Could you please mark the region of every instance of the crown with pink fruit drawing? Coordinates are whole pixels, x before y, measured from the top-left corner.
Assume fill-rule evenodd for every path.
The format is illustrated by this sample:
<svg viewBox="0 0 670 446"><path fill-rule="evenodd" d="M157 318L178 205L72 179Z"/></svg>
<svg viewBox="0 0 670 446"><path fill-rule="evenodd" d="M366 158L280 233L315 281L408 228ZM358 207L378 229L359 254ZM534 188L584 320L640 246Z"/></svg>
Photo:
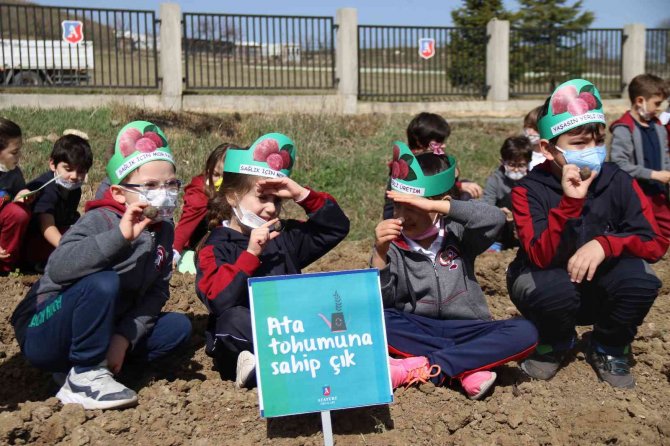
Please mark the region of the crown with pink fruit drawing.
<svg viewBox="0 0 670 446"><path fill-rule="evenodd" d="M600 94L596 87L589 81L582 79L573 79L558 86L551 96L548 107L547 114L539 120L538 125L540 137L548 140L558 136L574 128L590 123L599 123L606 124Z"/></svg>
<svg viewBox="0 0 670 446"><path fill-rule="evenodd" d="M238 173L263 177L278 178L290 176L295 161L296 151L293 141L285 135L278 133L269 133L258 138L249 149L227 149L224 165L224 172Z"/></svg>
<svg viewBox="0 0 670 446"><path fill-rule="evenodd" d="M161 129L153 123L145 121L134 121L124 126L117 136L114 153L107 165L106 170L111 184L118 184L133 171L142 165L152 161L166 161L175 165L174 159L166 138Z"/></svg>
<svg viewBox="0 0 670 446"><path fill-rule="evenodd" d="M415 156L406 144L400 141L395 141L393 147L393 160L389 163L391 170L391 188L396 191L404 193L426 197L430 197L442 195L449 191L455 183L456 159L452 156L447 156L450 168L433 175L424 175L424 174Z"/></svg>

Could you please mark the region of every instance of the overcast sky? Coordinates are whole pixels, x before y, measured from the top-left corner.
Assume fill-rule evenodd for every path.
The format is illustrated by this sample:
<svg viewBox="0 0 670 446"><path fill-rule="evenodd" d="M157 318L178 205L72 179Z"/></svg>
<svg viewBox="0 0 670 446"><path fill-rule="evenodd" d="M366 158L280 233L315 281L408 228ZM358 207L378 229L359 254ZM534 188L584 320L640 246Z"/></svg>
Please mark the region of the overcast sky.
<svg viewBox="0 0 670 446"><path fill-rule="evenodd" d="M173 3L179 3L185 12L206 12L258 14L334 16L337 9L341 7L354 7L359 10L359 24L452 26L450 11L462 5L461 0L285 0L281 1L273 0L230 1L222 0L180 0ZM641 23L648 27L657 27L663 19L670 18L670 0L584 0L584 8L595 12L594 27L609 28L620 28L629 23ZM158 9L162 1L158 0L88 0L84 1L66 0L40 0L36 2L44 5L139 9ZM512 10L518 9L517 0L504 0L506 8ZM568 0L569 5L575 0Z"/></svg>

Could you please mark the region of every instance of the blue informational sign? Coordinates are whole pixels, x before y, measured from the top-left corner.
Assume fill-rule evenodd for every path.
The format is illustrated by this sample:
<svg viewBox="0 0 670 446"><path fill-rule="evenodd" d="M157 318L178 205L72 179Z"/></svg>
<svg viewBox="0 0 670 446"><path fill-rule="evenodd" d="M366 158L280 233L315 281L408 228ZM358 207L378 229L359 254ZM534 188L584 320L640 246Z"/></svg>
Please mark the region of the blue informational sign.
<svg viewBox="0 0 670 446"><path fill-rule="evenodd" d="M261 417L273 417L389 403L393 402L378 269L348 271L256 278L249 279L249 291L257 369L257 378Z"/></svg>

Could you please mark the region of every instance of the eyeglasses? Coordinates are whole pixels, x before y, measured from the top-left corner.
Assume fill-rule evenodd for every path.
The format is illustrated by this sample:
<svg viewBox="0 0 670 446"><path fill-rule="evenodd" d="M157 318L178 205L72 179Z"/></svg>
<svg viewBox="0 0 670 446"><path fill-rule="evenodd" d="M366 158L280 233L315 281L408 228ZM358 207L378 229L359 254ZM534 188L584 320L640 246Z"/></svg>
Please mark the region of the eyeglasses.
<svg viewBox="0 0 670 446"><path fill-rule="evenodd" d="M508 167L514 169L526 169L528 168L528 164L526 163L518 163L510 162L512 163L507 162L503 163Z"/></svg>
<svg viewBox="0 0 670 446"><path fill-rule="evenodd" d="M164 188L165 189L170 192L177 192L180 190L182 183L180 180L174 179L176 180L171 180L161 183L158 181L148 181L142 184L120 183L121 186L129 187L134 188L139 188L146 191L152 191Z"/></svg>

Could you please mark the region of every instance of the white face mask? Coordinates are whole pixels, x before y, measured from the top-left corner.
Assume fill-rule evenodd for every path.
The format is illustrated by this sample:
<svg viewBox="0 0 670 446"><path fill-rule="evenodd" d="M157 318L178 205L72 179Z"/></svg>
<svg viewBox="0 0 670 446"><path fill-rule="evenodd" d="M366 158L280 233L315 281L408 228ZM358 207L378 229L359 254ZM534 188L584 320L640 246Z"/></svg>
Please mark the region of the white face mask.
<svg viewBox="0 0 670 446"><path fill-rule="evenodd" d="M1 172L5 173L15 169L17 167L16 165L10 169L5 164L1 163L0 164L0 172Z"/></svg>
<svg viewBox="0 0 670 446"><path fill-rule="evenodd" d="M670 121L670 112L668 111L664 111L659 115L659 119L662 125L667 125Z"/></svg>
<svg viewBox="0 0 670 446"><path fill-rule="evenodd" d="M158 216L152 220L160 221L172 219L177 202L178 192L171 192L163 188L160 188L155 190L140 192L138 192L141 203L147 203L158 209Z"/></svg>
<svg viewBox="0 0 670 446"><path fill-rule="evenodd" d="M646 105L646 101L644 101L642 106L638 107L638 113L642 119L646 121L650 121L652 119L652 115L647 111Z"/></svg>
<svg viewBox="0 0 670 446"><path fill-rule="evenodd" d="M506 171L504 175L513 181L517 181L525 177L526 173L525 172L515 171Z"/></svg>
<svg viewBox="0 0 670 446"><path fill-rule="evenodd" d="M251 229L255 229L261 226L267 222L256 214L245 209L241 206L236 206L238 207L233 207L233 211L240 224L247 227Z"/></svg>
<svg viewBox="0 0 670 446"><path fill-rule="evenodd" d="M524 136L526 136L529 140L532 146L533 145L539 144L540 140L540 136L536 133L532 133L527 130L524 130Z"/></svg>
<svg viewBox="0 0 670 446"><path fill-rule="evenodd" d="M64 179L60 177L56 177L55 180L56 184L61 187L67 190L73 190L81 188L81 187L83 183L82 181L71 182Z"/></svg>

